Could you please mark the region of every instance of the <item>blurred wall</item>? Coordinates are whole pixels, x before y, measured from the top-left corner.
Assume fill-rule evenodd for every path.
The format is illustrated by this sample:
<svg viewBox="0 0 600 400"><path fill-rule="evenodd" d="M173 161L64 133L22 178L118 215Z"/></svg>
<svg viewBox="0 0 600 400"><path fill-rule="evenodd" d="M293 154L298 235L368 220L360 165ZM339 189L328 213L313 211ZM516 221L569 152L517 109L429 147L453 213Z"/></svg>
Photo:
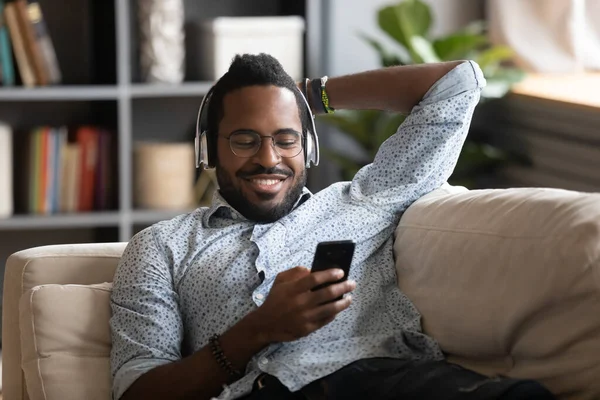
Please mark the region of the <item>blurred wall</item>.
<svg viewBox="0 0 600 400"><path fill-rule="evenodd" d="M325 2L328 9L325 14L327 15L324 32L326 49L324 62L326 71L329 75L335 75L351 73L379 67L377 55L365 42L358 37L358 32L363 32L367 34L384 40L389 44L394 43L383 34L377 24L377 13L378 9L390 4L395 4L396 0L332 0ZM423 0L431 5L434 15L433 36L445 34L455 30L474 20L483 18L484 12L484 2L479 0Z"/></svg>

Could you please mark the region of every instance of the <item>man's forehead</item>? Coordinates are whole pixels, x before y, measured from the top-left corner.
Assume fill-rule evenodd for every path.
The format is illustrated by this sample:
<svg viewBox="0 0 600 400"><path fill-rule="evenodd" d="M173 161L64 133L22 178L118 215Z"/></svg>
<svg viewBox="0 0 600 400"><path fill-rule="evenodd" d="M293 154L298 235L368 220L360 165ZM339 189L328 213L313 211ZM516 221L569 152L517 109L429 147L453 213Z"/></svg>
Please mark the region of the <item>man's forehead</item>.
<svg viewBox="0 0 600 400"><path fill-rule="evenodd" d="M225 118L231 117L240 118L253 118L262 115L271 115L275 114L282 119L289 119L291 118L300 122L300 117L295 95L289 88L274 86L257 86L244 87L230 92L224 98L223 109Z"/></svg>

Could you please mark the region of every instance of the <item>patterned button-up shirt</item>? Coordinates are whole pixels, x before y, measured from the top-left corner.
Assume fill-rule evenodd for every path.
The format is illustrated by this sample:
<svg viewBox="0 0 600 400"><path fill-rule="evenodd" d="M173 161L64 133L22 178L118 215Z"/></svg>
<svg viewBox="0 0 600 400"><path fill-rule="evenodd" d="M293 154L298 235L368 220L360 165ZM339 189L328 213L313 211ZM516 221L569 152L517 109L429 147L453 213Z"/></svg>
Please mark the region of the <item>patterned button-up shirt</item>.
<svg viewBox="0 0 600 400"><path fill-rule="evenodd" d="M298 265L310 267L317 244L323 241L353 239L357 244L349 276L357 282L351 306L329 324L305 337L292 342L273 344L254 356L248 364L243 378L225 387L219 399L236 399L249 392L255 379L262 371L277 376L292 392L356 360L371 357L389 357L419 359L442 359L443 354L435 341L422 333L419 313L408 298L398 289L393 253L393 233L404 210L417 199L442 185L451 175L466 135L485 80L477 63L466 61L453 69L433 85L395 133L381 147L373 162L360 170L351 182L336 183L313 195L306 189L290 214L273 223L259 224L246 219L216 194L211 206L155 224L134 236L125 250L114 280L111 327L113 338L111 360L114 396L117 400L137 378L155 367L178 360L207 345L211 335L223 332L264 302L277 274Z"/></svg>

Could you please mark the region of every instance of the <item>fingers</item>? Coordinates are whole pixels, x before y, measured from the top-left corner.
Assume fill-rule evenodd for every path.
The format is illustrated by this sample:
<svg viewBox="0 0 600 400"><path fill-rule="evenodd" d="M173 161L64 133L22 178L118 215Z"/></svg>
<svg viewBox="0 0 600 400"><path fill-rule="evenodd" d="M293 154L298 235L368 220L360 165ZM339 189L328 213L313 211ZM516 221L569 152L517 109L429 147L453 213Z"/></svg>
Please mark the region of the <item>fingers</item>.
<svg viewBox="0 0 600 400"><path fill-rule="evenodd" d="M300 280L296 286L299 292L303 292L308 291L319 285L331 282L335 282L344 277L344 271L338 268L333 268L327 270L311 273Z"/></svg>
<svg viewBox="0 0 600 400"><path fill-rule="evenodd" d="M313 321L321 327L332 321L337 315L339 313L349 307L352 301L352 295L347 295L347 296L337 301L332 302L321 305L313 309L306 313L307 319Z"/></svg>
<svg viewBox="0 0 600 400"><path fill-rule="evenodd" d="M310 269L300 266L295 267L290 269L282 272L278 274L276 278L274 283L290 282L291 281L298 280L309 275L310 275Z"/></svg>
<svg viewBox="0 0 600 400"><path fill-rule="evenodd" d="M333 284L327 287L318 290L314 292L310 293L309 298L307 301L309 305L318 305L326 303L353 291L356 287L356 282L352 280L348 280L337 284Z"/></svg>

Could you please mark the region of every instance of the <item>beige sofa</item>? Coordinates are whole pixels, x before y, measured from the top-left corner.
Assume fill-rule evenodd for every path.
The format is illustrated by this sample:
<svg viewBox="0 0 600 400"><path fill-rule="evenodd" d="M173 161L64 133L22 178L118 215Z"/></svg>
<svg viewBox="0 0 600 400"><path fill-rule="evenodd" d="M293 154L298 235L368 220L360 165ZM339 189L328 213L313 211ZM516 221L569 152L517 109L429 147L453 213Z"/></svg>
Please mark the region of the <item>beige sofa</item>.
<svg viewBox="0 0 600 400"><path fill-rule="evenodd" d="M413 300L422 313L424 329L438 340L451 360L490 375L538 378L562 399L600 399L600 221L600 194L588 194L548 189L513 189L473 191L445 186L419 200L408 209L397 228L395 246L399 285ZM110 282L125 243L38 247L14 254L7 262L4 287L3 316L3 400L40 399L60 400L81 399L110 399L109 352Z"/></svg>

